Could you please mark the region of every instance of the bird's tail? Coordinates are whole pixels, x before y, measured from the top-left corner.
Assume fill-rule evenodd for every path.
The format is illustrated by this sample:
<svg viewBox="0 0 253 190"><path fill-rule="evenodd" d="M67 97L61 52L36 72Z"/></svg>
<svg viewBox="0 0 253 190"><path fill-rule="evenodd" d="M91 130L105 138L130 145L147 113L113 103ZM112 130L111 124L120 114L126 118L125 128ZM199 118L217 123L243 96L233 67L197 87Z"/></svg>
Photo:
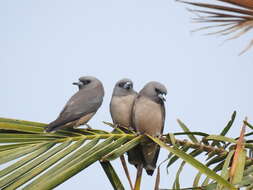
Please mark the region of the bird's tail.
<svg viewBox="0 0 253 190"><path fill-rule="evenodd" d="M55 131L55 129L49 125L44 128L44 132L48 132L47 133Z"/></svg>
<svg viewBox="0 0 253 190"><path fill-rule="evenodd" d="M142 150L144 157L144 167L147 173L147 174L152 176L156 167L157 160L159 155L160 148L159 145L156 144L152 142L146 142L146 144L142 146Z"/></svg>
<svg viewBox="0 0 253 190"><path fill-rule="evenodd" d="M156 167L155 166L151 164L147 164L146 166L145 164L145 169L147 174L151 176L152 176Z"/></svg>
<svg viewBox="0 0 253 190"><path fill-rule="evenodd" d="M61 125L57 124L57 123L58 122L54 121L52 122L49 124L47 124L49 125L44 128L44 132L48 132L47 133L56 131Z"/></svg>

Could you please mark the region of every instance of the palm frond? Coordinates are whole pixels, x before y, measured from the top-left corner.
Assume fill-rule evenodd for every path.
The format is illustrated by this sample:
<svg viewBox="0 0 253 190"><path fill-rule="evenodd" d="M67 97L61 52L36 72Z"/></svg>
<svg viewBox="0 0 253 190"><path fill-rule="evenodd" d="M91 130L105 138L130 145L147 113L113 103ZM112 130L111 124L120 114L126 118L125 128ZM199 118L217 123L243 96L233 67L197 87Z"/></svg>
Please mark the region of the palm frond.
<svg viewBox="0 0 253 190"><path fill-rule="evenodd" d="M106 162L101 164L112 184L114 189L124 189L124 188L112 166L107 160L112 160L117 158L136 145L141 141L142 137L134 134L127 134L121 131L115 129L111 132L107 132L102 130L86 129L75 129L61 130L54 133L44 133L44 128L46 124L12 119L0 118L0 164L11 163L5 167L0 171L0 189L15 189L21 186L25 189L51 189L62 183L95 162L101 160Z"/></svg>
<svg viewBox="0 0 253 190"><path fill-rule="evenodd" d="M231 35L227 40L237 39L248 32L252 30L253 26L253 0L212 0L217 3L208 3L188 1L189 0L183 1L180 0L178 1L192 6L202 8L200 9L196 9L188 8L188 10L196 16L192 20L196 23L209 24L194 31L206 30L210 30L215 29L212 31L205 34L209 35L219 35L224 36ZM251 40L246 47L242 50L240 54L243 54L253 46L253 40Z"/></svg>
<svg viewBox="0 0 253 190"><path fill-rule="evenodd" d="M100 163L106 174L114 189L115 190L124 190L124 188L118 176L113 167L109 161L104 161L106 162L100 162Z"/></svg>
<svg viewBox="0 0 253 190"><path fill-rule="evenodd" d="M170 152L171 152L179 157L197 169L202 173L206 174L209 177L216 181L220 184L232 190L236 190L236 188L231 184L223 178L207 167L203 164L201 163L192 156L175 147L171 147L166 144L162 141L157 138L156 138L149 136L148 136L150 139L158 144L162 147ZM178 173L180 173L181 168Z"/></svg>
<svg viewBox="0 0 253 190"><path fill-rule="evenodd" d="M0 189L11 190L21 187L26 190L41 189L51 189L57 186L96 162L99 161L112 185L113 189L124 189L120 180L110 161L118 158L126 152L140 143L144 143L151 140L169 152L168 159L162 163L167 162L167 169L179 159L183 160L178 168L173 186L174 189L180 189L180 175L185 169L186 164L192 165L198 172L196 176L193 180L193 187L224 188L235 189L235 185L244 187L252 184L253 167L251 167L253 160L252 156L253 146L251 141L246 139L244 143L242 137L238 138L233 138L225 136L231 128L235 118L235 111L228 123L222 130L219 135L211 135L201 132L192 132L182 121L178 120L179 125L183 132L166 134L159 138L153 137L146 135L138 135L134 133L127 133L108 123L104 123L114 128L110 132L102 130L90 129L67 129L58 131L52 134L43 132L46 124L24 121L0 118L0 164L4 164L0 172ZM233 181L230 181L229 170L234 162L232 158L236 155L234 150L238 147L239 139L242 144L241 149L241 154L237 154L236 170L240 171L235 176ZM200 162L197 157L200 155L208 157L205 162ZM252 130L253 126L244 120L244 129L246 125ZM160 176L158 175L155 186L158 190ZM179 135L184 135L188 140L175 138ZM245 133L244 137L250 137L253 133ZM200 178L205 175L205 180Z"/></svg>

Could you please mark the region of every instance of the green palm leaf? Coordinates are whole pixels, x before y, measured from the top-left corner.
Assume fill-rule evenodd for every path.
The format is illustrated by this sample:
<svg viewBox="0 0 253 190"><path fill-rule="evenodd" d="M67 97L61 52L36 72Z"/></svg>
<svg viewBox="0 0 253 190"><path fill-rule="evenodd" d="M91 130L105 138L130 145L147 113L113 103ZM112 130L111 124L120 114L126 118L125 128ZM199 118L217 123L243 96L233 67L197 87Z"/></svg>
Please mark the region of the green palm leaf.
<svg viewBox="0 0 253 190"><path fill-rule="evenodd" d="M14 162L0 171L0 189L15 189L23 185L25 189L50 189L57 186L95 162L102 160L112 160L117 158L136 145L141 141L142 137L134 134L118 133L118 130L115 130L110 133L102 130L86 129L71 129L61 130L54 133L44 133L44 128L46 124L12 119L0 118L0 164ZM112 184L115 189L124 189L115 171L108 161L101 164ZM42 173L43 174L34 180L35 177Z"/></svg>
<svg viewBox="0 0 253 190"><path fill-rule="evenodd" d="M223 186L228 188L232 190L236 190L236 188L222 177L217 174L213 171L198 161L191 156L187 154L181 150L175 147L173 147L173 148L167 145L163 142L157 138L156 138L149 136L148 136L150 139L158 144L163 148L164 148L170 152L171 152L179 157L197 169L202 173L207 175L208 177L213 179Z"/></svg>
<svg viewBox="0 0 253 190"><path fill-rule="evenodd" d="M18 120L13 120L4 118L0 118L0 164L4 164L8 163L0 172L0 189L11 190L21 187L26 190L41 189L51 189L57 186L96 162L99 161L114 190L120 189L125 190L116 172L109 161L116 159L132 148L136 146L140 143L145 143L148 137L163 148L169 151L171 156L168 162L168 166L172 165L175 161L179 159L183 160L183 164L179 168L174 184L174 188L179 188L179 174L183 171L185 163L192 165L200 172L195 181L195 186L199 185L201 174L205 174L207 176L202 186L211 187L215 182L215 188L219 183L219 187L226 187L234 190L234 186L228 182L223 173L228 167L228 151L220 147L210 146L199 141L196 136L204 137L205 142L212 141L220 141L223 143L228 142L231 148L236 141L234 139L219 135L211 135L191 132L182 122L178 122L184 132L180 133L188 137L188 141L176 139L174 134L164 135L161 139L143 135L137 135L134 133L126 133L116 128L111 124L105 123L113 127L113 131L109 132L101 130L89 129L66 129L58 131L54 133L44 133L44 128L47 124ZM248 183L248 176L243 171L244 166L249 165L253 160L244 154L244 163L242 165L238 183L243 184ZM195 158L204 152L213 153L214 156L205 165L201 163ZM244 147L251 149L252 147L250 143L246 143ZM212 171L209 165L213 165L216 164ZM222 170L221 177L217 172ZM189 154L185 153L193 149ZM209 179L215 180L209 183ZM248 174L252 172L247 170ZM155 187L158 188L158 182Z"/></svg>

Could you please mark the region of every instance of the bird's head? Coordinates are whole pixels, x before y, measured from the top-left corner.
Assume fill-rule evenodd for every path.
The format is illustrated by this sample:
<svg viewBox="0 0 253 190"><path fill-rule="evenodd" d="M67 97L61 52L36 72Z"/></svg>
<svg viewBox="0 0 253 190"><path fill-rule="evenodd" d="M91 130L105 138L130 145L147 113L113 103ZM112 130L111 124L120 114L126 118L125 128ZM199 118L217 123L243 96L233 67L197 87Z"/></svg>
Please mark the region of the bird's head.
<svg viewBox="0 0 253 190"><path fill-rule="evenodd" d="M127 78L123 79L122 79L117 82L114 88L114 95L123 96L121 95L126 95L130 93L133 93L134 92L133 87L133 82L129 79L125 79Z"/></svg>
<svg viewBox="0 0 253 190"><path fill-rule="evenodd" d="M162 84L158 82L153 81L148 83L147 83L142 90L141 89L140 95L143 95L148 97L152 99L157 102L162 102L166 101L165 96L167 95L167 91L166 87Z"/></svg>
<svg viewBox="0 0 253 190"><path fill-rule="evenodd" d="M79 87L79 90L85 88L89 86L94 85L94 83L96 83L100 82L97 78L90 76L82 76L84 77L80 77L78 82L74 82L71 84L76 85Z"/></svg>

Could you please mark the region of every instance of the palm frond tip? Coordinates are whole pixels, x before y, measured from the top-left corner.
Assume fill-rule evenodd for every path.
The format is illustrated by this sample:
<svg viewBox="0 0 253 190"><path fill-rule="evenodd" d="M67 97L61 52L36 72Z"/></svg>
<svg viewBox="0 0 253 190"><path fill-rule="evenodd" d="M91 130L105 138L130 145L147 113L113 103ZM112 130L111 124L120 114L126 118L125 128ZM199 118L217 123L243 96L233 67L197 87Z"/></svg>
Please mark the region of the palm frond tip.
<svg viewBox="0 0 253 190"><path fill-rule="evenodd" d="M230 40L238 38L250 31L253 27L253 0L212 0L217 3L208 3L188 1L183 1L179 0L179 2L187 4L191 6L198 7L202 9L187 9L195 15L195 18L192 20L197 23L208 24L208 25L193 31L193 32L203 30L207 30L215 29L206 35L223 35L221 36L232 35L226 40ZM242 54L248 50L253 46L253 40L239 53Z"/></svg>

